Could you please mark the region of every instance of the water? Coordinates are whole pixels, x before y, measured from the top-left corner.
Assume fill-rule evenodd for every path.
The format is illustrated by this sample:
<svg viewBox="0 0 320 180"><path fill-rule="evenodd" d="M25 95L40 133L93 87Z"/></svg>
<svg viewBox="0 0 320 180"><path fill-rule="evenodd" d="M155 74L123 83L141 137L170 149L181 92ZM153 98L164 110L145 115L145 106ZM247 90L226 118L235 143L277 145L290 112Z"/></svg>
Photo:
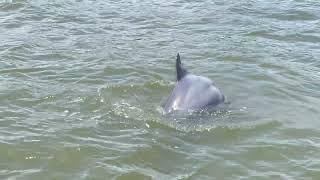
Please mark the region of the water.
<svg viewBox="0 0 320 180"><path fill-rule="evenodd" d="M266 1L198 1L178 0L169 2L136 0L128 1L85 1L1 0L0 8L0 179L189 179L320 179L320 71L320 2L314 0ZM162 116L162 106L174 86L174 62L177 51L181 54L182 61L191 72L212 78L224 92L231 104L219 112L194 114L183 118L171 118Z"/></svg>

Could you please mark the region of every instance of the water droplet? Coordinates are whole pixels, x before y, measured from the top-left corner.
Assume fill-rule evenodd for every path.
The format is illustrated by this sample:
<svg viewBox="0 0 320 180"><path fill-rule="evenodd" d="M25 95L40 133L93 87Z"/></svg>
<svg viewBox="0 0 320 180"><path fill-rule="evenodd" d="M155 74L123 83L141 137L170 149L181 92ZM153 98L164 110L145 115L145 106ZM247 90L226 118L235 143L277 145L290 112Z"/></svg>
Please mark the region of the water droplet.
<svg viewBox="0 0 320 180"><path fill-rule="evenodd" d="M31 159L35 159L37 157L31 156L29 156L24 159L28 160Z"/></svg>
<svg viewBox="0 0 320 180"><path fill-rule="evenodd" d="M150 128L150 125L147 123L145 124L147 128Z"/></svg>

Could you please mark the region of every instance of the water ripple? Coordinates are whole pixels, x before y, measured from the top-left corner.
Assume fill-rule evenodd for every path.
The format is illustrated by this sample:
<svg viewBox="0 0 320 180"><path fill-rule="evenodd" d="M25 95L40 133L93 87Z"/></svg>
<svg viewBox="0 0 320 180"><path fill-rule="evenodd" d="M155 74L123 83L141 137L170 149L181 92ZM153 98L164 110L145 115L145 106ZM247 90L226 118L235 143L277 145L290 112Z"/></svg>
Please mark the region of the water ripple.
<svg viewBox="0 0 320 180"><path fill-rule="evenodd" d="M5 0L0 3L0 123L0 179L215 179L237 179L241 178L260 179L320 179L319 150L320 145L319 126L320 69L319 3L315 1L219 1L213 2L209 0L201 1L179 0L169 1L69 1L45 1ZM227 96L228 104L212 112L206 111L175 116L164 116L162 107L175 84L174 60L177 52L181 54L182 61L189 71L213 79Z"/></svg>

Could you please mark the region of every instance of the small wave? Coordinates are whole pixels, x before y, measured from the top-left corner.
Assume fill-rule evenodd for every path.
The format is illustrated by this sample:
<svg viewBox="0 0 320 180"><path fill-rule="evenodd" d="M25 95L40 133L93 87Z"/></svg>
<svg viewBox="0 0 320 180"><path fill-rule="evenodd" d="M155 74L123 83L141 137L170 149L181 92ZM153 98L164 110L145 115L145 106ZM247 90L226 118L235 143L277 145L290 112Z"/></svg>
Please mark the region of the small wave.
<svg viewBox="0 0 320 180"><path fill-rule="evenodd" d="M313 20L317 20L318 18L318 16L314 14L305 11L293 10L290 10L279 13L271 13L273 14L266 16L269 18L273 18L278 20L287 21L302 21Z"/></svg>
<svg viewBox="0 0 320 180"><path fill-rule="evenodd" d="M5 0L1 2L0 3L0 13L1 11L5 11L5 12L18 10L24 7L25 7L25 6L27 2L24 0Z"/></svg>
<svg viewBox="0 0 320 180"><path fill-rule="evenodd" d="M292 34L281 35L272 33L265 31L255 31L247 34L249 36L254 36L268 39L280 41L293 42L301 42L316 43L320 42L320 37L314 35Z"/></svg>

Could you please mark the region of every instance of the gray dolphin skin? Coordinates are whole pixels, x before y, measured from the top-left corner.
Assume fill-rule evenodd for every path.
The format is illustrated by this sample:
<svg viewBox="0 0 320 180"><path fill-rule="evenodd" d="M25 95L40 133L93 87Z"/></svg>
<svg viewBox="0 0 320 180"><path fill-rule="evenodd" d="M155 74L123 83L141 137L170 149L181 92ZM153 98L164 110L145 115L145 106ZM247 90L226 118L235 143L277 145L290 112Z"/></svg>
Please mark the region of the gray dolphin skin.
<svg viewBox="0 0 320 180"><path fill-rule="evenodd" d="M182 66L179 53L177 55L176 64L177 82L174 88L165 105L164 109L165 113L170 113L176 111L195 111L212 107L224 102L225 98L221 91L215 86L214 82L207 78L206 77L194 75L190 73Z"/></svg>

